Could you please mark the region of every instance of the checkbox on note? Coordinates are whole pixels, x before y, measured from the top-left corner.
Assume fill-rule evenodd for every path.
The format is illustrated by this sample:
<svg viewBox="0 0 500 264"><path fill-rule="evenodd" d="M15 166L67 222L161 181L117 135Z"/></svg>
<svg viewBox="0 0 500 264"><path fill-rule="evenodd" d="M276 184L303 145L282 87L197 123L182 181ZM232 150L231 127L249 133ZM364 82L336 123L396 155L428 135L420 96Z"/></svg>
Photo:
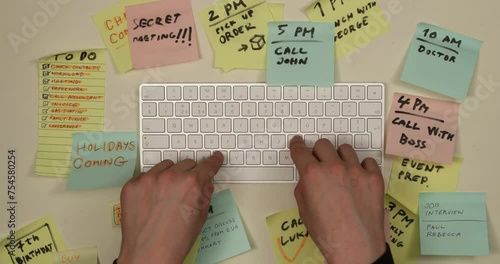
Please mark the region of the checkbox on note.
<svg viewBox="0 0 500 264"><path fill-rule="evenodd" d="M43 79L43 84L48 84L49 83L49 79Z"/></svg>
<svg viewBox="0 0 500 264"><path fill-rule="evenodd" d="M48 101L44 101L43 104L43 106L48 106L49 102Z"/></svg>
<svg viewBox="0 0 500 264"><path fill-rule="evenodd" d="M51 72L47 71L43 71L42 74L42 76L49 76L49 73Z"/></svg>
<svg viewBox="0 0 500 264"><path fill-rule="evenodd" d="M42 98L44 99L48 99L49 95L47 94L42 94Z"/></svg>
<svg viewBox="0 0 500 264"><path fill-rule="evenodd" d="M48 113L48 109L42 109L42 114L47 114Z"/></svg>
<svg viewBox="0 0 500 264"><path fill-rule="evenodd" d="M47 124L46 123L42 123L41 126L42 128L46 128Z"/></svg>
<svg viewBox="0 0 500 264"><path fill-rule="evenodd" d="M42 68L44 69L42 70L48 69L50 66L50 64L43 64Z"/></svg>
<svg viewBox="0 0 500 264"><path fill-rule="evenodd" d="M48 91L49 90L49 86L43 86L43 91Z"/></svg>
<svg viewBox="0 0 500 264"><path fill-rule="evenodd" d="M42 116L42 121L46 121L48 116Z"/></svg>

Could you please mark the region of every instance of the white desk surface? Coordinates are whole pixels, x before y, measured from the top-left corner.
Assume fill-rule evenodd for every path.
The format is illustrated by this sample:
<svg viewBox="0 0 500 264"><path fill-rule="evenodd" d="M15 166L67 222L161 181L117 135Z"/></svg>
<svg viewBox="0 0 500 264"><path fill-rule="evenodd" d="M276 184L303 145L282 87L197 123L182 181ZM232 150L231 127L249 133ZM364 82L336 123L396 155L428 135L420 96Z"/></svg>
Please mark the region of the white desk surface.
<svg viewBox="0 0 500 264"><path fill-rule="evenodd" d="M19 47L19 52L15 53L7 38L9 32L21 34L22 18L32 19L35 13L42 10L39 4L56 0L5 1L0 28L2 59L0 105L1 128L0 151L0 168L1 174L0 203L6 204L6 152L9 147L16 147L18 155L18 224L23 225L45 214L52 214L58 224L69 248L97 245L101 263L110 263L118 255L121 236L120 228L111 228L109 201L119 197L120 188L72 192L65 190L67 180L35 176L34 169L37 140L38 93L37 60L42 57L68 51L105 47L90 17L118 0L90 0L82 1L58 0L60 10L25 43ZM484 41L468 98L462 106L456 155L464 157L458 190L486 192L487 197L490 255L483 257L421 257L417 263L500 263L500 205L500 178L496 157L500 148L498 115L500 111L500 79L499 24L497 20L500 1L480 0L470 2L451 0L378 0L383 10L393 10L390 16L391 30L348 59L336 61L336 82L378 81L386 84L386 101L390 102L395 91L441 98L440 96L401 82L400 77L406 54L417 23L426 22L438 25ZM123 131L138 130L137 87L142 82L265 82L265 71L240 70L224 73L212 67L213 53L199 20L195 17L202 59L195 62L146 70L136 70L122 75L117 73L109 56L106 95L106 130L111 131ZM219 185L216 189L231 188L240 210L251 242L252 250L223 263L273 263L274 259L265 221L267 215L296 206L293 196L294 184L235 185ZM303 11L311 1L280 0L285 3L285 20L307 20ZM480 78L495 81L497 90L487 96L475 93L481 85ZM215 1L192 0L195 15ZM7 215L3 208L0 217L0 233L5 235L7 231ZM387 181L393 159L387 155L384 176ZM116 111L116 105L130 109L127 113Z"/></svg>

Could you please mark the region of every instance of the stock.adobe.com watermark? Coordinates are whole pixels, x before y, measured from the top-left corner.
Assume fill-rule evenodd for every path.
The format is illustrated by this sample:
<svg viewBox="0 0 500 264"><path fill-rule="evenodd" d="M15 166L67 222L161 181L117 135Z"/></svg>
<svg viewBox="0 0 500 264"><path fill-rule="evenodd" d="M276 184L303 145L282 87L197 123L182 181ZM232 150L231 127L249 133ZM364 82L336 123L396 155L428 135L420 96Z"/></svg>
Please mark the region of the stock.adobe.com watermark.
<svg viewBox="0 0 500 264"><path fill-rule="evenodd" d="M72 0L39 0L38 2L39 10L35 12L30 16L23 16L19 24L21 26L17 32L12 32L12 31L7 34L7 37L12 48L15 53L19 53L21 45L25 45L29 43L29 41L37 36L41 28L45 27L49 23L50 19L55 17L60 11L62 6L67 4ZM16 23L18 21L13 21Z"/></svg>
<svg viewBox="0 0 500 264"><path fill-rule="evenodd" d="M16 182L17 160L16 149L7 149L7 179L6 185L7 191L7 196L6 209L8 213L7 222L7 226L8 230L7 238L9 242L8 246L6 246L10 255L15 250L16 246L16 213L17 209L16 188Z"/></svg>

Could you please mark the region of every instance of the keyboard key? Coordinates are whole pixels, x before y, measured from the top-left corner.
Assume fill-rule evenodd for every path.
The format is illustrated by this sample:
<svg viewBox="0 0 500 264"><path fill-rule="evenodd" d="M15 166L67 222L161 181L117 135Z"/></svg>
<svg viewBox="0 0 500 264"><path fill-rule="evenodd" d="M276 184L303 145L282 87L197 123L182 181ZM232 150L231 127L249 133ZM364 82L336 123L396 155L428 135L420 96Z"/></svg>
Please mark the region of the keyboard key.
<svg viewBox="0 0 500 264"><path fill-rule="evenodd" d="M175 115L178 117L188 117L190 114L190 107L189 103L185 102L177 102L179 103L175 103Z"/></svg>
<svg viewBox="0 0 500 264"><path fill-rule="evenodd" d="M142 103L142 116L147 117L156 117L157 113L156 103L152 102L146 102Z"/></svg>
<svg viewBox="0 0 500 264"><path fill-rule="evenodd" d="M306 116L307 112L306 108L307 106L308 105L304 102L295 102L293 103L292 104L292 116L297 117L301 117Z"/></svg>
<svg viewBox="0 0 500 264"><path fill-rule="evenodd" d="M144 149L168 149L169 147L169 135L143 135L142 140L142 145Z"/></svg>
<svg viewBox="0 0 500 264"><path fill-rule="evenodd" d="M163 119L147 118L149 119L143 119L142 122L142 131L145 133L164 133L165 131L165 120Z"/></svg>
<svg viewBox="0 0 500 264"><path fill-rule="evenodd" d="M334 99L337 100L348 100L349 98L349 87L346 85L338 85L334 86Z"/></svg>
<svg viewBox="0 0 500 264"><path fill-rule="evenodd" d="M274 104L276 109L275 111L275 115L279 117L285 117L290 116L290 104L287 102L278 102Z"/></svg>
<svg viewBox="0 0 500 264"><path fill-rule="evenodd" d="M334 120L334 124L333 128L335 133L344 133L348 132L348 119L342 118L337 118L335 119Z"/></svg>
<svg viewBox="0 0 500 264"><path fill-rule="evenodd" d="M285 118L283 122L283 131L286 133L297 133L298 131L298 119L292 118Z"/></svg>
<svg viewBox="0 0 500 264"><path fill-rule="evenodd" d="M258 86L251 86L250 89L250 99L253 100L264 100L265 98L265 87L260 85Z"/></svg>
<svg viewBox="0 0 500 264"><path fill-rule="evenodd" d="M221 168L214 178L214 182L218 183L233 182L294 182L294 166L272 167L265 167L265 168L257 166L233 166L225 166Z"/></svg>
<svg viewBox="0 0 500 264"><path fill-rule="evenodd" d="M219 135L205 135L205 149L218 149L219 147Z"/></svg>
<svg viewBox="0 0 500 264"><path fill-rule="evenodd" d="M165 90L164 86L142 86L142 99L145 100L153 100L160 101L165 99Z"/></svg>
<svg viewBox="0 0 500 264"><path fill-rule="evenodd" d="M309 116L323 116L323 112L324 104L320 102L312 102L308 103L308 110Z"/></svg>
<svg viewBox="0 0 500 264"><path fill-rule="evenodd" d="M232 124L232 120L227 118L219 118L218 117L216 126L218 134L219 133L230 133L231 131Z"/></svg>
<svg viewBox="0 0 500 264"><path fill-rule="evenodd" d="M310 133L315 132L315 120L311 118L304 118L300 120L300 131L303 133Z"/></svg>
<svg viewBox="0 0 500 264"><path fill-rule="evenodd" d="M286 100L297 100L298 98L298 87L296 86L284 86L283 89L283 99Z"/></svg>
<svg viewBox="0 0 500 264"><path fill-rule="evenodd" d="M166 103L159 103L159 108L158 115L161 117L172 117L173 115L173 103L168 102Z"/></svg>
<svg viewBox="0 0 500 264"><path fill-rule="evenodd" d="M303 100L314 100L315 96L315 87L313 86L301 86L300 89L300 99Z"/></svg>
<svg viewBox="0 0 500 264"><path fill-rule="evenodd" d="M280 133L282 129L282 120L277 118L271 118L267 119L267 126L266 126L268 134L269 133Z"/></svg>
<svg viewBox="0 0 500 264"><path fill-rule="evenodd" d="M261 133L265 132L265 119L257 118L253 118L255 119L250 119L250 132L253 133Z"/></svg>
<svg viewBox="0 0 500 264"><path fill-rule="evenodd" d="M342 115L347 116L356 116L357 114L357 104L353 102L343 102L342 105Z"/></svg>
<svg viewBox="0 0 500 264"><path fill-rule="evenodd" d="M187 86L183 87L183 99L186 100L197 100L198 98L198 87L196 86Z"/></svg>
<svg viewBox="0 0 500 264"><path fill-rule="evenodd" d="M234 100L247 100L248 98L248 88L247 86L243 86L237 85L239 86L234 86L233 90L233 94Z"/></svg>
<svg viewBox="0 0 500 264"><path fill-rule="evenodd" d="M379 150L356 150L356 153L358 157L358 160L361 162L366 158L370 157L374 159L380 166L382 163L382 152Z"/></svg>
<svg viewBox="0 0 500 264"><path fill-rule="evenodd" d="M262 160L264 165L277 165L278 163L277 158L278 160L277 155L278 155L277 151L263 151L263 155Z"/></svg>
<svg viewBox="0 0 500 264"><path fill-rule="evenodd" d="M317 126L317 132L322 133L328 133L332 132L332 119L326 118L319 118L318 120L317 118L317 123L316 128Z"/></svg>
<svg viewBox="0 0 500 264"><path fill-rule="evenodd" d="M365 132L365 119L359 118L354 118L350 120L351 124L350 123L351 132L356 133L361 133Z"/></svg>
<svg viewBox="0 0 500 264"><path fill-rule="evenodd" d="M211 151L207 151L201 150L200 151L196 151L196 159L197 163L199 163L205 160L205 159L210 157L211 155Z"/></svg>
<svg viewBox="0 0 500 264"><path fill-rule="evenodd" d="M260 165L261 161L261 152L259 151L247 151L246 154L246 161L248 165Z"/></svg>
<svg viewBox="0 0 500 264"><path fill-rule="evenodd" d="M341 134L339 135L338 136L338 146L340 146L344 144L353 145L353 139L352 135L348 134Z"/></svg>
<svg viewBox="0 0 500 264"><path fill-rule="evenodd" d="M252 148L252 144L253 138L252 140L252 135L241 134L243 135L237 135L237 147L240 149L250 149Z"/></svg>
<svg viewBox="0 0 500 264"><path fill-rule="evenodd" d="M203 133L215 133L215 123L214 119L210 118L205 118L200 120L200 131Z"/></svg>
<svg viewBox="0 0 500 264"><path fill-rule="evenodd" d="M287 144L286 143L286 136L284 135L271 135L271 148L274 149L285 149Z"/></svg>
<svg viewBox="0 0 500 264"><path fill-rule="evenodd" d="M208 115L211 117L219 117L223 116L223 103L217 102L212 102L208 104Z"/></svg>
<svg viewBox="0 0 500 264"><path fill-rule="evenodd" d="M321 87L317 87L317 99L320 100L331 100L332 98L332 87L324 87L319 86Z"/></svg>
<svg viewBox="0 0 500 264"><path fill-rule="evenodd" d="M216 95L217 100L230 100L231 98L231 86L218 86L216 87L216 91L217 97Z"/></svg>
<svg viewBox="0 0 500 264"><path fill-rule="evenodd" d="M304 136L304 141L307 148L313 148L317 140L319 140L319 136L317 135L316 135L309 134Z"/></svg>
<svg viewBox="0 0 500 264"><path fill-rule="evenodd" d="M235 149L236 147L236 136L234 135L227 135L225 134L221 136L221 147L224 149Z"/></svg>
<svg viewBox="0 0 500 264"><path fill-rule="evenodd" d="M336 143L336 136L333 134L323 134L319 137L326 139L328 139L332 144L332 145L336 147L337 146Z"/></svg>
<svg viewBox="0 0 500 264"><path fill-rule="evenodd" d="M201 86L200 89L200 99L203 100L214 100L215 98L215 87L213 86Z"/></svg>
<svg viewBox="0 0 500 264"><path fill-rule="evenodd" d="M225 115L229 117L235 117L240 116L240 104L235 102L229 102L225 104Z"/></svg>
<svg viewBox="0 0 500 264"><path fill-rule="evenodd" d="M359 115L362 116L381 116L382 114L382 103L378 102L361 102L359 105Z"/></svg>
<svg viewBox="0 0 500 264"><path fill-rule="evenodd" d="M176 101L181 100L181 86L167 86L166 92L167 96L167 100Z"/></svg>
<svg viewBox="0 0 500 264"><path fill-rule="evenodd" d="M354 148L357 149L368 149L369 147L369 136L365 134L358 134L354 136Z"/></svg>
<svg viewBox="0 0 500 264"><path fill-rule="evenodd" d="M172 135L171 138L172 139L171 143L172 149L182 149L186 148L186 136L184 135Z"/></svg>
<svg viewBox="0 0 500 264"><path fill-rule="evenodd" d="M258 105L258 110L259 116L264 117L274 116L273 115L273 103L267 102L259 102Z"/></svg>
<svg viewBox="0 0 500 264"><path fill-rule="evenodd" d="M340 116L340 103L336 102L326 102L325 107L325 115L328 116L332 117L333 116Z"/></svg>
<svg viewBox="0 0 500 264"><path fill-rule="evenodd" d="M367 89L367 96L368 100L381 100L383 96L382 87L383 86L377 85L369 85Z"/></svg>
<svg viewBox="0 0 500 264"><path fill-rule="evenodd" d="M179 161L182 161L188 159L195 160L195 152L193 151L180 151L179 154Z"/></svg>
<svg viewBox="0 0 500 264"><path fill-rule="evenodd" d="M203 139L202 135L188 135L188 148L193 149L202 149L203 147Z"/></svg>
<svg viewBox="0 0 500 264"><path fill-rule="evenodd" d="M270 100L281 100L281 90L282 90L281 86L268 86L267 89L267 99Z"/></svg>
<svg viewBox="0 0 500 264"><path fill-rule="evenodd" d="M207 109L206 103L202 102L194 102L191 104L192 108L192 116L195 117L205 117L207 114Z"/></svg>
<svg viewBox="0 0 500 264"><path fill-rule="evenodd" d="M382 148L382 140L383 142L382 135L382 119L374 118L369 118L367 122L367 129L369 133L371 133L372 144L372 148L378 149Z"/></svg>
<svg viewBox="0 0 500 264"><path fill-rule="evenodd" d="M279 151L279 163L282 165L292 165L293 163L293 161L290 154L290 151L286 150L282 151Z"/></svg>
<svg viewBox="0 0 500 264"><path fill-rule="evenodd" d="M181 121L182 123L181 119L177 118L169 118L171 119L167 119L167 132L170 133L178 133L182 132L182 128Z"/></svg>
<svg viewBox="0 0 500 264"><path fill-rule="evenodd" d="M254 148L257 149L265 149L269 148L269 136L267 135L260 134L254 136Z"/></svg>
<svg viewBox="0 0 500 264"><path fill-rule="evenodd" d="M248 119L239 118L235 118L237 119L234 119L234 124L233 128L235 133L246 133L249 131L248 128Z"/></svg>
<svg viewBox="0 0 500 264"><path fill-rule="evenodd" d="M154 167L152 166L143 166L142 172L145 172L143 173L147 172L152 168Z"/></svg>
<svg viewBox="0 0 500 264"><path fill-rule="evenodd" d="M223 150L220 150L222 151L218 151L222 154L223 158L223 165L227 165L228 163L228 152Z"/></svg>
<svg viewBox="0 0 500 264"><path fill-rule="evenodd" d="M244 152L242 151L230 151L229 154L229 164L232 165L243 165L244 163Z"/></svg>
<svg viewBox="0 0 500 264"><path fill-rule="evenodd" d="M245 117L252 117L256 116L256 103L252 102L245 102L243 103L242 104L242 111L241 115Z"/></svg>
<svg viewBox="0 0 500 264"><path fill-rule="evenodd" d="M351 99L354 100L364 100L365 98L365 86L361 85L352 85L351 88Z"/></svg>
<svg viewBox="0 0 500 264"><path fill-rule="evenodd" d="M170 160L174 162L175 163L179 162L178 161L178 152L176 151L163 151L163 160Z"/></svg>
<svg viewBox="0 0 500 264"><path fill-rule="evenodd" d="M161 161L161 151L143 151L143 164L146 165L155 165Z"/></svg>

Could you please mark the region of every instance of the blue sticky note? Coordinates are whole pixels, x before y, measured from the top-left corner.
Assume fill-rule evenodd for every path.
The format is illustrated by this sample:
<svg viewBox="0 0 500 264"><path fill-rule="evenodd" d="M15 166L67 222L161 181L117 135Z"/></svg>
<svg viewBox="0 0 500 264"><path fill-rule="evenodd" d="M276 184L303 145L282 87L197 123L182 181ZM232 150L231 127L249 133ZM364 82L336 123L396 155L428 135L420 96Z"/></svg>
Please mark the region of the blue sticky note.
<svg viewBox="0 0 500 264"><path fill-rule="evenodd" d="M420 233L421 249L421 255L459 255L468 256L489 255L489 250L486 205L486 197L485 193L419 193L419 200Z"/></svg>
<svg viewBox="0 0 500 264"><path fill-rule="evenodd" d="M209 264L216 263L231 257L238 255L251 249L237 206L230 189L213 194L210 205L208 218L201 230L201 241L196 258L195 264Z"/></svg>
<svg viewBox="0 0 500 264"><path fill-rule="evenodd" d="M466 98L477 63L482 41L432 25L424 23L419 23L411 44L410 50L402 73L401 80L462 101Z"/></svg>
<svg viewBox="0 0 500 264"><path fill-rule="evenodd" d="M122 186L133 176L137 157L137 132L82 132L80 133L73 133L72 142L72 147L71 166L67 189L72 190L92 189Z"/></svg>
<svg viewBox="0 0 500 264"><path fill-rule="evenodd" d="M270 85L317 85L330 86L334 84L334 23L308 22L274 22L268 24L267 71L267 83Z"/></svg>

